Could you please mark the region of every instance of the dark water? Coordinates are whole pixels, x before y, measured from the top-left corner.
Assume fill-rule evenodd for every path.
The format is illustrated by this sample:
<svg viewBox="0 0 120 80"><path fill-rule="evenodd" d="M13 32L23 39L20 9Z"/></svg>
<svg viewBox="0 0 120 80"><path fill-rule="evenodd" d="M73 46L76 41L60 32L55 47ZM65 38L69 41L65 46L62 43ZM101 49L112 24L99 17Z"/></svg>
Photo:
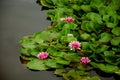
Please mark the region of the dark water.
<svg viewBox="0 0 120 80"><path fill-rule="evenodd" d="M46 27L50 25L50 21L46 20L46 10L42 11L41 10L41 6L36 3L36 0L0 0L0 80L62 80L54 75L53 76L53 72L49 71L31 71L27 69L26 68L25 66L21 64L19 57L19 43L18 43L21 38L26 35L32 34L35 32L44 30L45 28Z"/></svg>
<svg viewBox="0 0 120 80"><path fill-rule="evenodd" d="M19 57L19 41L23 36L27 35L32 34L35 32L44 30L46 27L50 25L50 21L46 20L46 10L42 11L41 12L42 7L36 3L36 0L0 0L0 80L63 80L52 73L54 72L50 71L33 71L29 70L24 66L26 65L21 64ZM115 80L112 76L104 76L103 75L102 80ZM96 73L95 72L91 72L91 75L96 75ZM116 76L116 80L120 80L118 78L118 76Z"/></svg>

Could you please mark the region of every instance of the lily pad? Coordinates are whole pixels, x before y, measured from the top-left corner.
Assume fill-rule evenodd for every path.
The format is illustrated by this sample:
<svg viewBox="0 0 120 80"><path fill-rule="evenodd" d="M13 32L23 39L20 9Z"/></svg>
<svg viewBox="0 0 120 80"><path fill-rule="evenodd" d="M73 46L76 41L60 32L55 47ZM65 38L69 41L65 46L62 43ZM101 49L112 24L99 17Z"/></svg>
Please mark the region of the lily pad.
<svg viewBox="0 0 120 80"><path fill-rule="evenodd" d="M32 60L29 62L28 62L27 66L29 69L36 70L46 70L50 68L48 67L44 64L44 60L34 59Z"/></svg>
<svg viewBox="0 0 120 80"><path fill-rule="evenodd" d="M56 61L52 59L49 59L45 61L45 65L51 68L63 68L63 65L56 63Z"/></svg>

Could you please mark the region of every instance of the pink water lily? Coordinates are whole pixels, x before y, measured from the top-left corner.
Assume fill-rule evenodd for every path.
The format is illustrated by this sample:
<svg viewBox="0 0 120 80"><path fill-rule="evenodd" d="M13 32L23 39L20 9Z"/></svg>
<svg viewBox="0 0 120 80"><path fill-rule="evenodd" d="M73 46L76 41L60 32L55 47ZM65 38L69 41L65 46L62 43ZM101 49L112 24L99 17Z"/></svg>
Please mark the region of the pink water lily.
<svg viewBox="0 0 120 80"><path fill-rule="evenodd" d="M87 57L82 57L80 60L82 64L86 64L90 62L91 60Z"/></svg>
<svg viewBox="0 0 120 80"><path fill-rule="evenodd" d="M60 18L60 21L65 21L69 23L73 22L74 20L75 19L71 17L67 17L65 18Z"/></svg>
<svg viewBox="0 0 120 80"><path fill-rule="evenodd" d="M70 23L74 21L74 18L70 17L68 17L67 16L66 21Z"/></svg>
<svg viewBox="0 0 120 80"><path fill-rule="evenodd" d="M45 59L50 55L46 52L40 52L37 56L38 59Z"/></svg>
<svg viewBox="0 0 120 80"><path fill-rule="evenodd" d="M69 46L71 50L76 49L82 49L80 48L81 46L80 42L76 41L73 41L69 43Z"/></svg>

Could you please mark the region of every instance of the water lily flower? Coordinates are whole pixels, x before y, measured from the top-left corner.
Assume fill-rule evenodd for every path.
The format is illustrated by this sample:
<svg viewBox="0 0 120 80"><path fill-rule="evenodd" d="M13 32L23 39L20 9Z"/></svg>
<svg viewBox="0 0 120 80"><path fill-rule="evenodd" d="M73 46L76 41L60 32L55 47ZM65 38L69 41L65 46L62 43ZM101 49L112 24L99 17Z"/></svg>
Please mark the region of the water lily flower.
<svg viewBox="0 0 120 80"><path fill-rule="evenodd" d="M65 17L67 18L60 18L60 21L65 21L70 23L74 21L74 18L70 17Z"/></svg>
<svg viewBox="0 0 120 80"><path fill-rule="evenodd" d="M70 46L71 50L76 49L82 49L80 48L81 46L80 42L76 41L73 41L69 43L69 48Z"/></svg>
<svg viewBox="0 0 120 80"><path fill-rule="evenodd" d="M70 23L74 21L74 18L70 17L68 17L67 16L66 21Z"/></svg>
<svg viewBox="0 0 120 80"><path fill-rule="evenodd" d="M40 52L37 56L38 59L45 59L50 55L46 52Z"/></svg>
<svg viewBox="0 0 120 80"><path fill-rule="evenodd" d="M86 64L90 62L91 60L87 57L82 57L80 60L82 64Z"/></svg>

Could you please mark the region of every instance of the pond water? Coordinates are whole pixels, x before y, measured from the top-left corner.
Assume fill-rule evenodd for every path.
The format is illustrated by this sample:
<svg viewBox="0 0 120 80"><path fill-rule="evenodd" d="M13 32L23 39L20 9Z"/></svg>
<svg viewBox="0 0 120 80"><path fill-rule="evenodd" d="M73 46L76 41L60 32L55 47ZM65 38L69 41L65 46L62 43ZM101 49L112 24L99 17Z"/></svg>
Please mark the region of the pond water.
<svg viewBox="0 0 120 80"><path fill-rule="evenodd" d="M19 58L19 50L20 46L19 45L19 41L23 36L32 34L35 32L41 31L45 29L46 27L50 25L50 21L46 19L46 11L48 10L41 11L42 7L35 2L35 0L0 0L0 80L63 80L55 75L54 75L52 71L32 71L27 69L24 64L21 64L21 62ZM112 76L103 76L102 80L115 80ZM95 72L91 72L91 74L96 74ZM116 77L116 79L117 80L118 77Z"/></svg>
<svg viewBox="0 0 120 80"><path fill-rule="evenodd" d="M46 20L46 10L42 11L41 10L41 6L37 4L35 0L0 0L0 80L60 80L59 78L52 74L54 72L46 71L32 71L28 70L25 66L21 64L19 57L19 41L23 36L27 35L32 34L35 32L41 31L45 29L49 24L50 26L50 21Z"/></svg>

